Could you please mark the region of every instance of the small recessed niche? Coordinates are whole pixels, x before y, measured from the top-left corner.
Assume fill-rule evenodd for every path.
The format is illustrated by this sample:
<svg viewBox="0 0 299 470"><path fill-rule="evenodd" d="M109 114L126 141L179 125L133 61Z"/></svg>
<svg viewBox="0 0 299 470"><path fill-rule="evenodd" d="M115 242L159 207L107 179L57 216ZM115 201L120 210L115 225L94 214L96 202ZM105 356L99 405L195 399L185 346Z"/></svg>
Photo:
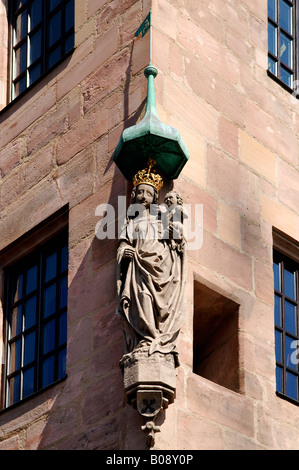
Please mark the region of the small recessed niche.
<svg viewBox="0 0 299 470"><path fill-rule="evenodd" d="M222 294L195 280L194 283L194 306L193 329L193 372L211 381L234 391L238 392L240 387L239 372L239 349L238 326L239 304Z"/></svg>

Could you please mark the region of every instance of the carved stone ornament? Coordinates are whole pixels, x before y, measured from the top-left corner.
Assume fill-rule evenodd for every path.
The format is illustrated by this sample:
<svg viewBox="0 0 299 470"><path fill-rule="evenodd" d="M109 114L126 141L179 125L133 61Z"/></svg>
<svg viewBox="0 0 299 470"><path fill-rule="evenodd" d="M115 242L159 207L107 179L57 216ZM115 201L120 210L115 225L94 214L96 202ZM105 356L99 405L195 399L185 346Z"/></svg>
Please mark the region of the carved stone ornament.
<svg viewBox="0 0 299 470"><path fill-rule="evenodd" d="M186 277L186 254L183 224L185 216L180 196L173 191L165 196L165 205L158 206L158 191L163 183L162 178L154 170L154 162L149 160L147 169L138 172L133 181L134 186L128 216L121 233L117 257L117 292L118 302L117 311L122 320L124 334L125 352L120 364L124 377L124 386L128 403L134 406L146 420L146 425L141 428L149 432L147 442L149 446L154 446L154 434L160 430L155 424L155 420L160 411L174 401L176 382L176 368L179 364L177 346L178 337L184 318L184 289Z"/></svg>

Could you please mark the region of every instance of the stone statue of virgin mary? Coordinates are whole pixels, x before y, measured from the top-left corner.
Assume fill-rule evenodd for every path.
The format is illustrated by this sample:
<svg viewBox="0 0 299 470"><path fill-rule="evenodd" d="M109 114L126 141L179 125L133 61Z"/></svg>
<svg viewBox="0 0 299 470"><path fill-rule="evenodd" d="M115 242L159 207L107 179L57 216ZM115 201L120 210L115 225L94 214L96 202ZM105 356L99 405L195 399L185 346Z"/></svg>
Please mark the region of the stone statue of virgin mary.
<svg viewBox="0 0 299 470"><path fill-rule="evenodd" d="M122 319L125 339L125 358L140 348L147 352L149 356L157 352L167 355L172 353L176 367L178 363L177 343L179 332L183 322L183 301L186 272L186 251L182 233L173 237L174 231L165 226L165 213L161 216L161 209L158 203L158 195L163 183L162 178L152 169L153 161L149 160L149 167L137 173L133 180L133 189L127 218L121 232L119 245L117 253L117 284L118 312Z"/></svg>

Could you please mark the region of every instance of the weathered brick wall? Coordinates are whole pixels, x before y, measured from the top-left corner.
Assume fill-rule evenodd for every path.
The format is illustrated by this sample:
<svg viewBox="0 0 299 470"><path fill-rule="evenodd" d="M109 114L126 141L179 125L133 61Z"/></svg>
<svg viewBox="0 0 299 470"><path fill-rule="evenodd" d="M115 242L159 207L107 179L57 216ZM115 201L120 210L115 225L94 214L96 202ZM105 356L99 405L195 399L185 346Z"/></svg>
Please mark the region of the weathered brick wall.
<svg viewBox="0 0 299 470"><path fill-rule="evenodd" d="M21 99L2 112L0 119L0 187L1 194L0 251L68 203L70 244L67 380L57 386L0 415L0 449L137 449L145 447L145 436L140 429L143 421L136 411L125 405L122 378L118 364L123 351L122 335L115 311L115 264L116 240L99 241L95 236L95 208L102 203L117 205L117 196L127 194L124 179L110 159L123 129L143 116L146 85L143 71L149 60L149 35L133 40L133 35L153 5L153 62L160 72L155 80L159 119L178 128L190 151L190 159L174 186L182 193L185 202L203 204L203 247L190 253L187 292L188 310L179 345L181 365L178 370L176 400L159 419L162 432L156 434L156 449L297 449L299 440L297 407L276 397L273 311L272 226L295 239L299 238L298 211L298 105L291 102L291 95L267 76L267 21L266 2L247 0L168 0L111 0L84 0L76 3L76 49L73 55ZM194 280L239 303L239 359L240 389L237 393L192 373L192 336Z"/></svg>

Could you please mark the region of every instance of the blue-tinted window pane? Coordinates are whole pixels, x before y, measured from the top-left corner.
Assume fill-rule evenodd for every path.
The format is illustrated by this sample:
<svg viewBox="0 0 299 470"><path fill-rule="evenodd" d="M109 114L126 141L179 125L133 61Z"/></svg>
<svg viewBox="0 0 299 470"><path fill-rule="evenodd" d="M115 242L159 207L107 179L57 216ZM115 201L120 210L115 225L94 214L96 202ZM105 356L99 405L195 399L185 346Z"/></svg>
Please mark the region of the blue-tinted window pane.
<svg viewBox="0 0 299 470"><path fill-rule="evenodd" d="M66 39L65 44L65 53L69 52L74 46L74 35L72 35Z"/></svg>
<svg viewBox="0 0 299 470"><path fill-rule="evenodd" d="M296 308L294 305L287 301L285 301L285 326L286 330L295 335L297 334L297 329L296 312Z"/></svg>
<svg viewBox="0 0 299 470"><path fill-rule="evenodd" d="M62 314L59 319L59 345L66 343L67 339L67 316L66 312Z"/></svg>
<svg viewBox="0 0 299 470"><path fill-rule="evenodd" d="M275 318L275 324L278 326L282 326L282 322L281 307L281 298L277 295L275 295L275 304L274 308Z"/></svg>
<svg viewBox="0 0 299 470"><path fill-rule="evenodd" d="M18 375L16 376L15 376L9 380L9 401L8 405L11 405L19 401L20 399L20 376Z"/></svg>
<svg viewBox="0 0 299 470"><path fill-rule="evenodd" d="M26 294L28 294L36 290L37 286L37 266L35 266L33 267L27 271L27 279L26 290Z"/></svg>
<svg viewBox="0 0 299 470"><path fill-rule="evenodd" d="M46 273L45 280L46 282L52 279L56 276L57 272L57 254L56 252L46 258Z"/></svg>
<svg viewBox="0 0 299 470"><path fill-rule="evenodd" d="M66 276L62 278L60 282L60 308L63 308L67 306L67 299L68 285L68 281L67 276Z"/></svg>
<svg viewBox="0 0 299 470"><path fill-rule="evenodd" d="M65 31L68 32L74 25L74 1L72 0L66 4L65 11Z"/></svg>
<svg viewBox="0 0 299 470"><path fill-rule="evenodd" d="M16 68L14 76L16 77L17 76L23 72L24 72L27 66L27 50L26 43L25 43L15 51Z"/></svg>
<svg viewBox="0 0 299 470"><path fill-rule="evenodd" d="M276 361L283 363L282 362L282 333L276 330L275 333L275 351Z"/></svg>
<svg viewBox="0 0 299 470"><path fill-rule="evenodd" d="M49 31L49 46L52 46L61 36L61 12L60 10L51 18L50 22Z"/></svg>
<svg viewBox="0 0 299 470"><path fill-rule="evenodd" d="M275 22L276 20L276 0L268 0L268 16L274 20Z"/></svg>
<svg viewBox="0 0 299 470"><path fill-rule="evenodd" d="M50 67L54 65L58 62L62 55L61 54L61 46L59 46L53 50L49 55L49 62L48 66Z"/></svg>
<svg viewBox="0 0 299 470"><path fill-rule="evenodd" d="M285 290L285 294L289 297L295 300L296 300L296 282L295 273L290 271L286 269L284 269L284 281L285 287L284 285Z"/></svg>
<svg viewBox="0 0 299 470"><path fill-rule="evenodd" d="M42 381L42 386L44 387L54 382L54 356L51 356L45 360L43 364Z"/></svg>
<svg viewBox="0 0 299 470"><path fill-rule="evenodd" d="M42 0L36 0L32 3L31 10L30 20L31 22L31 30L37 26L41 21L42 17Z"/></svg>
<svg viewBox="0 0 299 470"><path fill-rule="evenodd" d="M281 280L280 273L280 264L275 262L273 263L274 281L274 286L275 290L280 291L281 291L281 283L280 278Z"/></svg>
<svg viewBox="0 0 299 470"><path fill-rule="evenodd" d="M272 58L268 57L268 70L274 74L275 75L277 75L277 61L273 60Z"/></svg>
<svg viewBox="0 0 299 470"><path fill-rule="evenodd" d="M286 372L286 395L296 400L297 400L298 396L298 381L297 377L293 374L289 372Z"/></svg>
<svg viewBox="0 0 299 470"><path fill-rule="evenodd" d="M286 359L286 363L287 367L297 370L296 350L297 344L293 339L286 335L285 338L285 347Z"/></svg>
<svg viewBox="0 0 299 470"><path fill-rule="evenodd" d="M36 319L37 306L36 301L36 296L35 296L27 301L26 300L25 309L25 329L27 329L35 325Z"/></svg>
<svg viewBox="0 0 299 470"><path fill-rule="evenodd" d="M280 0L280 23L281 27L291 34L292 34L292 7L287 4L284 0Z"/></svg>
<svg viewBox="0 0 299 470"><path fill-rule="evenodd" d="M56 325L55 319L45 324L44 329L43 348L43 353L46 354L54 349L55 345L55 323Z"/></svg>
<svg viewBox="0 0 299 470"><path fill-rule="evenodd" d="M21 342L22 341L18 340L11 344L10 351L10 369L9 373L12 373L17 370L21 367Z"/></svg>
<svg viewBox="0 0 299 470"><path fill-rule="evenodd" d="M66 349L65 349L61 351L60 351L58 359L58 379L65 377L66 373Z"/></svg>
<svg viewBox="0 0 299 470"><path fill-rule="evenodd" d="M27 16L27 10L25 9L22 13L18 15L16 19L15 38L15 44L16 44L22 39L26 36L27 32L27 21L28 23Z"/></svg>
<svg viewBox="0 0 299 470"><path fill-rule="evenodd" d="M36 81L41 75L41 64L39 63L30 70L29 77L30 77L29 82L30 85Z"/></svg>
<svg viewBox="0 0 299 470"><path fill-rule="evenodd" d="M22 308L23 307L19 306L15 308L14 308L11 314L10 323L10 339L21 333L22 329Z"/></svg>
<svg viewBox="0 0 299 470"><path fill-rule="evenodd" d="M12 292L12 302L15 302L21 299L23 294L23 276L22 274L18 276L14 283L14 286Z"/></svg>
<svg viewBox="0 0 299 470"><path fill-rule="evenodd" d="M276 389L277 391L282 393L283 389L282 373L283 369L280 367L276 367Z"/></svg>
<svg viewBox="0 0 299 470"><path fill-rule="evenodd" d="M277 28L273 25L270 23L268 23L268 49L273 55L277 56Z"/></svg>
<svg viewBox="0 0 299 470"><path fill-rule="evenodd" d="M56 284L54 284L50 286L45 290L45 301L44 312L44 316L47 317L52 314L55 313L56 309Z"/></svg>
<svg viewBox="0 0 299 470"><path fill-rule="evenodd" d="M24 371L23 378L23 398L24 398L30 395L35 391L34 382L34 367L32 367Z"/></svg>
<svg viewBox="0 0 299 470"><path fill-rule="evenodd" d="M34 330L33 332L25 336L24 341L24 365L26 365L35 360L35 334Z"/></svg>
<svg viewBox="0 0 299 470"><path fill-rule="evenodd" d="M61 4L61 0L51 0L49 1L50 11L51 11L59 5Z"/></svg>
<svg viewBox="0 0 299 470"><path fill-rule="evenodd" d="M41 48L42 44L41 35L41 30L39 29L36 33L31 36L30 41L30 64L34 63L35 61L41 57Z"/></svg>
<svg viewBox="0 0 299 470"><path fill-rule="evenodd" d="M283 68L281 66L280 76L281 80L287 85L291 88L292 86L292 80L293 74L289 72Z"/></svg>
<svg viewBox="0 0 299 470"><path fill-rule="evenodd" d="M68 247L67 245L63 247L61 251L61 272L63 272L68 269Z"/></svg>
<svg viewBox="0 0 299 470"><path fill-rule="evenodd" d="M23 92L26 88L26 77L23 78L15 84L14 88L14 92L15 96L17 96Z"/></svg>
<svg viewBox="0 0 299 470"><path fill-rule="evenodd" d="M280 57L283 62L289 67L292 68L292 58L293 42L287 36L282 33L280 35Z"/></svg>

